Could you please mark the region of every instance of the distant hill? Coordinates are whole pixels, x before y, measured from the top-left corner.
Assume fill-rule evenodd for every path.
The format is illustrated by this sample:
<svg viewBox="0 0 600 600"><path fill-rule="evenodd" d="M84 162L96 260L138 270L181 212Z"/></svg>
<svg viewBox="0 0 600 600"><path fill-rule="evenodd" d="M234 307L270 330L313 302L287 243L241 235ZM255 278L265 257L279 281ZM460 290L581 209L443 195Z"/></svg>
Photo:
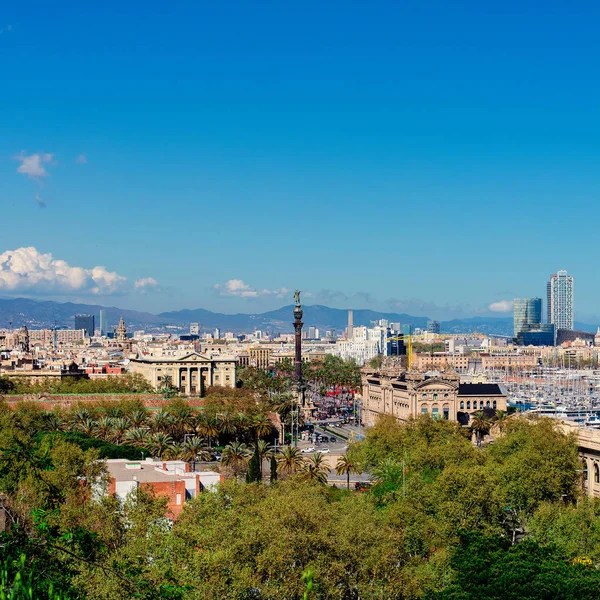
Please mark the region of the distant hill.
<svg viewBox="0 0 600 600"><path fill-rule="evenodd" d="M60 303L52 301L38 301L24 298L0 299L0 328L7 328L12 319L13 327L26 325L30 328L50 328L56 323L58 327L73 328L75 314L94 314L98 327L100 310L105 309L109 327L115 326L122 315L130 331L137 329L158 330L170 326L186 330L191 322L199 322L204 330L219 328L223 331L250 332L256 329L277 333L293 331L293 305L288 305L276 310L253 314L228 314L218 313L199 308L153 314L114 307L75 303ZM513 332L513 317L476 317L441 321L441 332L446 333L471 333L477 331L481 333L511 336ZM348 310L318 305L304 306L304 327L314 326L323 331L331 328L340 334L347 325ZM355 326L369 325L374 321L381 319L421 328L426 327L428 318L396 313L379 312L366 309L353 309L353 322ZM575 329L595 333L598 328L594 325L576 322Z"/></svg>
<svg viewBox="0 0 600 600"><path fill-rule="evenodd" d="M183 325L187 325L191 322L200 322L203 328L210 329L217 327L223 330L238 331L252 331L256 329L280 332L288 332L293 331L292 323L294 305L288 305L276 310L258 314L241 314L229 315L211 312L203 309L189 310L162 313L157 316L165 322ZM303 306L304 313L303 320L305 327L314 326L320 329L334 329L339 333L347 326L348 318L348 311L319 305ZM386 313L360 309L354 309L353 314L353 322L355 326L368 325L373 321L381 319L398 322L416 327L425 327L428 319L424 317L414 317L406 314Z"/></svg>
<svg viewBox="0 0 600 600"><path fill-rule="evenodd" d="M0 299L0 328L7 328L12 320L14 327L26 326L31 329L52 327L56 321L58 327L74 328L74 315L79 314L93 314L96 319L96 326L99 326L99 313L101 309L105 310L109 326L117 325L121 315L128 324L139 326L156 326L160 324L160 319L154 314L112 307L74 303L60 303L52 301L39 301L21 298L11 299Z"/></svg>

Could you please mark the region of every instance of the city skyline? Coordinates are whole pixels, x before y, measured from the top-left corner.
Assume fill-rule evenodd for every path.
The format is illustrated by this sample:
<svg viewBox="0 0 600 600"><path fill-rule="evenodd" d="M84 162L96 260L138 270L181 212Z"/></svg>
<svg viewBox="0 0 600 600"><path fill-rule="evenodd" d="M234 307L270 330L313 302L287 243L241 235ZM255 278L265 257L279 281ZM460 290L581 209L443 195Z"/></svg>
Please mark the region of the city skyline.
<svg viewBox="0 0 600 600"><path fill-rule="evenodd" d="M597 111L600 87L594 74L599 43L593 25L596 6L583 16L566 7L542 8L532 2L506 2L500 10L473 2L459 8L435 1L427 8L383 2L368 7L316 3L251 6L245 3L189 4L142 11L108 1L99 9L83 6L75 14L66 7L38 3L6 7L0 24L5 84L10 91L0 101L6 120L0 145L0 204L5 225L0 248L0 295L92 302L158 312L200 306L229 313L265 311L282 305L295 286L306 291L306 302L394 311L443 319L481 314L509 316L513 297L541 296L549 274L565 268L577 278L577 320L599 320L595 299L600 295L588 242L596 235L600 116ZM24 249L25 283L7 268L7 253ZM567 202L574 208L557 244L555 217ZM42 275L42 264L50 264L50 277Z"/></svg>

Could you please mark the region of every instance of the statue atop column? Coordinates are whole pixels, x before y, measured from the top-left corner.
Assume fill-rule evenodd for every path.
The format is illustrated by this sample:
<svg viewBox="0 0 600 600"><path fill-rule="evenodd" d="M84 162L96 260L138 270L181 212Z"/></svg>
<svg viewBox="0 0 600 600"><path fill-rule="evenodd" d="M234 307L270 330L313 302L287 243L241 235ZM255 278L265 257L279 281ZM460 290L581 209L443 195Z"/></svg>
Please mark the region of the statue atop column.
<svg viewBox="0 0 600 600"><path fill-rule="evenodd" d="M297 289L296 290L294 294L294 297L296 305L296 306L300 306L300 297L301 291Z"/></svg>

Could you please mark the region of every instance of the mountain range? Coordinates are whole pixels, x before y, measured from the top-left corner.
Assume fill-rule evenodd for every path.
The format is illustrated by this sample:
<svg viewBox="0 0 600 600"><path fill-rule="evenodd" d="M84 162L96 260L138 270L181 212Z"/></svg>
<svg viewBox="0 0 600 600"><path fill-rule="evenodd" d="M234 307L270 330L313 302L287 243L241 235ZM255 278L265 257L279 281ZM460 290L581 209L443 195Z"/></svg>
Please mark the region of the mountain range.
<svg viewBox="0 0 600 600"><path fill-rule="evenodd" d="M17 327L24 325L31 329L42 328L51 328L55 325L60 328L73 328L75 314L93 314L96 319L96 327L99 327L99 313L101 309L105 311L109 328L115 326L122 315L129 330L142 329L151 331L172 329L186 331L191 322L199 322L203 330L212 330L216 328L237 333L260 330L278 333L293 332L293 305L288 305L276 310L254 314L224 314L201 309L187 309L156 314L112 307L68 302L40 301L23 298L0 298L0 328ZM513 317L478 317L441 321L441 331L447 333L470 333L477 331L487 334L512 335ZM318 305L303 306L305 327L314 326L324 331L331 328L340 334L347 325L348 314L347 310ZM355 326L369 325L374 321L381 319L422 328L426 326L428 318L395 313L382 312L365 309L353 309L353 322ZM595 333L596 325L576 322L574 328Z"/></svg>

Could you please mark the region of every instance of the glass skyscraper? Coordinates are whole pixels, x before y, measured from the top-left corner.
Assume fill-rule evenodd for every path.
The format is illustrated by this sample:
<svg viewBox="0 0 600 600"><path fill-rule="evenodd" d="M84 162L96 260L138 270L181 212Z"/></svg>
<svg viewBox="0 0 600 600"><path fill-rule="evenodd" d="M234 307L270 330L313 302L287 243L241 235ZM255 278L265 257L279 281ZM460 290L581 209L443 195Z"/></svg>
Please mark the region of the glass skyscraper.
<svg viewBox="0 0 600 600"><path fill-rule="evenodd" d="M542 321L542 302L541 298L518 298L514 300L514 336L517 337L520 333L533 327L537 327Z"/></svg>
<svg viewBox="0 0 600 600"><path fill-rule="evenodd" d="M547 285L547 322L554 324L556 329L561 329L574 330L574 280L572 276L568 275L566 270L561 270L551 276L550 280Z"/></svg>

